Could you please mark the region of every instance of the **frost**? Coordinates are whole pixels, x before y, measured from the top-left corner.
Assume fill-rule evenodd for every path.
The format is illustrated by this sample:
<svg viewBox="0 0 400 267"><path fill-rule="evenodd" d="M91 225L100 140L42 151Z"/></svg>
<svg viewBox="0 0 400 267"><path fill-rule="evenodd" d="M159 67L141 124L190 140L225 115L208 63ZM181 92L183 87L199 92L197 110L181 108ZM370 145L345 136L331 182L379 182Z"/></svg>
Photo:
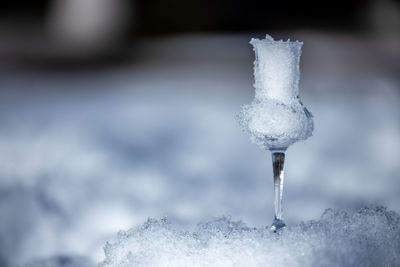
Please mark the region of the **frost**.
<svg viewBox="0 0 400 267"><path fill-rule="evenodd" d="M272 232L267 228L249 228L242 222L237 222L225 217L199 224L195 232L188 232L174 229L166 219L158 220L149 219L141 228L119 233L117 242L113 244L108 243L105 248L106 259L98 266L103 267L163 266L262 266L400 266L400 216L396 213L380 207L374 208L363 208L356 211L333 209L327 209L319 220L305 222L295 226L285 228L277 234Z"/></svg>
<svg viewBox="0 0 400 267"><path fill-rule="evenodd" d="M238 120L244 130L248 132L252 141L257 144L266 149L285 149L290 145L297 141L306 139L312 134L313 128L313 122L311 113L305 108L299 99L298 86L300 74L299 63L301 52L302 42L279 41L275 41L268 34L264 40L254 39L250 41L255 52L256 58L254 62L255 92L255 98L251 105L244 106L238 116Z"/></svg>

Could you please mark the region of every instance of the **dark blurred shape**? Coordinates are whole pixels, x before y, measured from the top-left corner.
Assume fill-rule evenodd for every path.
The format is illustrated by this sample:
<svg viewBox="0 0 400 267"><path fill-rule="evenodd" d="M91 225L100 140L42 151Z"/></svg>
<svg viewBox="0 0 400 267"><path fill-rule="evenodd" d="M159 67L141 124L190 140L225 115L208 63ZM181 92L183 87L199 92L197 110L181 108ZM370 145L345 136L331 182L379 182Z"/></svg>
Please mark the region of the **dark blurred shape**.
<svg viewBox="0 0 400 267"><path fill-rule="evenodd" d="M80 64L86 62L107 60L120 57L124 52L129 29L134 23L134 1L122 0L55 0L51 1L39 1L37 5L7 2L2 4L3 8L0 13L4 19L0 20L0 34L2 42L0 44L0 56L7 59L15 59L25 62L65 63Z"/></svg>
<svg viewBox="0 0 400 267"><path fill-rule="evenodd" d="M224 0L217 1L207 0L194 0L190 1L180 0L113 0L39 0L41 1L28 2L2 1L0 8L1 21L11 21L17 24L26 20L49 21L51 30L61 31L57 35L71 34L70 38L93 38L95 34L94 42L99 34L112 36L119 33L129 20L130 29L145 35L162 34L169 34L179 32L210 31L243 31L266 30L292 30L302 28L314 29L356 31L374 24L380 24L393 30L399 26L399 2L395 0L371 0L363 1L359 0L347 1L343 0L331 1L282 1L238 0L234 1Z"/></svg>
<svg viewBox="0 0 400 267"><path fill-rule="evenodd" d="M74 55L79 55L83 57L88 54L94 56L99 53L118 47L123 38L126 33L126 28L129 20L128 18L134 15L127 10L128 1L124 0L53 0L50 7L46 25L47 32L51 42L55 44L59 47L63 47L66 53L71 53Z"/></svg>
<svg viewBox="0 0 400 267"><path fill-rule="evenodd" d="M179 0L153 0L149 1L139 1L142 16L140 18L140 31L144 34L167 34L173 32L208 31L243 31L266 30L291 30L301 28L353 30L357 29L357 14L359 8L367 5L367 1L346 1L342 0L336 1L273 1L251 0L238 0L234 1L224 0L219 1L205 0L195 0L191 1Z"/></svg>
<svg viewBox="0 0 400 267"><path fill-rule="evenodd" d="M324 31L340 31L389 38L398 38L400 30L400 9L399 2L394 0L314 1L299 1L223 0L219 1L203 0L112 0L42 0L33 2L3 1L0 5L0 56L3 60L7 59L25 62L70 63L77 66L85 62L97 62L127 59L131 50L133 40L138 36L154 36L180 33L211 32L291 31L300 29Z"/></svg>
<svg viewBox="0 0 400 267"><path fill-rule="evenodd" d="M371 32L368 33L379 37L400 37L400 2L393 0L372 0L365 11L366 14L364 18L365 25L364 29Z"/></svg>

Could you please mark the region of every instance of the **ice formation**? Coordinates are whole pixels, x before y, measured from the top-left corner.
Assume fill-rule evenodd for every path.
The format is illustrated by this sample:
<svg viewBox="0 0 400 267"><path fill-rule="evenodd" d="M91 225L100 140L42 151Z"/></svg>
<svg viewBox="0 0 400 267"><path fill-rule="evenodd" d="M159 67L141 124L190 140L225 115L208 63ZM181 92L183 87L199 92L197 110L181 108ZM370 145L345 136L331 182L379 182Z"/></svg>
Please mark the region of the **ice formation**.
<svg viewBox="0 0 400 267"><path fill-rule="evenodd" d="M257 144L266 149L285 149L290 145L297 141L306 139L311 136L313 129L313 121L311 113L306 109L299 99L298 85L300 76L299 63L301 52L302 42L280 41L275 41L268 34L264 40L254 39L250 41L255 52L254 70L255 86L255 97L252 103L244 106L238 116L239 122L244 130L248 132L252 141Z"/></svg>
<svg viewBox="0 0 400 267"><path fill-rule="evenodd" d="M267 228L250 228L240 221L236 222L224 217L208 222L199 224L195 232L190 232L173 229L172 225L166 219L158 220L149 219L140 229L133 229L119 233L117 242L113 244L107 243L105 250L106 259L98 266L103 267L164 266L235 266L239 267L268 266L400 266L400 217L397 213L389 211L382 207L373 208L363 208L356 211L332 209L327 209L319 220L305 222L295 226L285 228L278 234L272 232Z"/></svg>

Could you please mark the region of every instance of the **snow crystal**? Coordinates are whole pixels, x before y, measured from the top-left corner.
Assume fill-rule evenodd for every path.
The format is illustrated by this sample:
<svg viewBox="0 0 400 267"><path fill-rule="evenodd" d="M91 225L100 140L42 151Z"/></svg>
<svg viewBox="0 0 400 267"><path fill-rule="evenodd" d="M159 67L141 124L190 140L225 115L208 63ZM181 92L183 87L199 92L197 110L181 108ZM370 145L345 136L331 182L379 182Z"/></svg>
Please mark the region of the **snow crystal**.
<svg viewBox="0 0 400 267"><path fill-rule="evenodd" d="M255 98L251 105L244 106L238 116L238 119L243 129L250 133L251 140L255 143L266 149L285 149L290 145L297 141L306 139L312 134L313 128L313 122L311 113L305 108L299 99L298 89L299 75L299 61L301 53L302 42L279 41L275 41L268 34L264 40L252 39L250 42L253 46L256 58L254 62L255 92Z"/></svg>
<svg viewBox="0 0 400 267"><path fill-rule="evenodd" d="M113 244L107 243L105 250L106 259L98 266L103 267L153 266L271 266L400 266L400 215L383 207L363 208L356 211L333 209L327 209L319 220L304 222L298 225L286 228L277 233L270 232L269 227L261 228L249 228L242 222L237 222L225 217L199 224L196 231L192 233L180 230L175 230L167 219L157 220L149 219L141 228L119 233L117 242Z"/></svg>

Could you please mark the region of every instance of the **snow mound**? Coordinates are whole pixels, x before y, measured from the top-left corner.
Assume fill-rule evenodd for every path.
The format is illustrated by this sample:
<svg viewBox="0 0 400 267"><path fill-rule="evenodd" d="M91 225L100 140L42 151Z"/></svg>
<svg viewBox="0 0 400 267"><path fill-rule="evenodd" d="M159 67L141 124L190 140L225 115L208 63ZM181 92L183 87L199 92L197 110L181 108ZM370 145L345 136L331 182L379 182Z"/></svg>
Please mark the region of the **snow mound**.
<svg viewBox="0 0 400 267"><path fill-rule="evenodd" d="M106 259L98 266L103 267L161 266L265 266L400 266L400 216L394 212L382 207L375 208L363 208L356 211L332 209L327 209L319 220L304 222L298 225L282 229L279 233L272 233L268 227L258 229L249 227L242 222L236 222L226 217L222 217L209 222L200 223L194 232L175 230L166 218L159 220L150 219L140 228L120 232L116 243L107 243L105 247Z"/></svg>

